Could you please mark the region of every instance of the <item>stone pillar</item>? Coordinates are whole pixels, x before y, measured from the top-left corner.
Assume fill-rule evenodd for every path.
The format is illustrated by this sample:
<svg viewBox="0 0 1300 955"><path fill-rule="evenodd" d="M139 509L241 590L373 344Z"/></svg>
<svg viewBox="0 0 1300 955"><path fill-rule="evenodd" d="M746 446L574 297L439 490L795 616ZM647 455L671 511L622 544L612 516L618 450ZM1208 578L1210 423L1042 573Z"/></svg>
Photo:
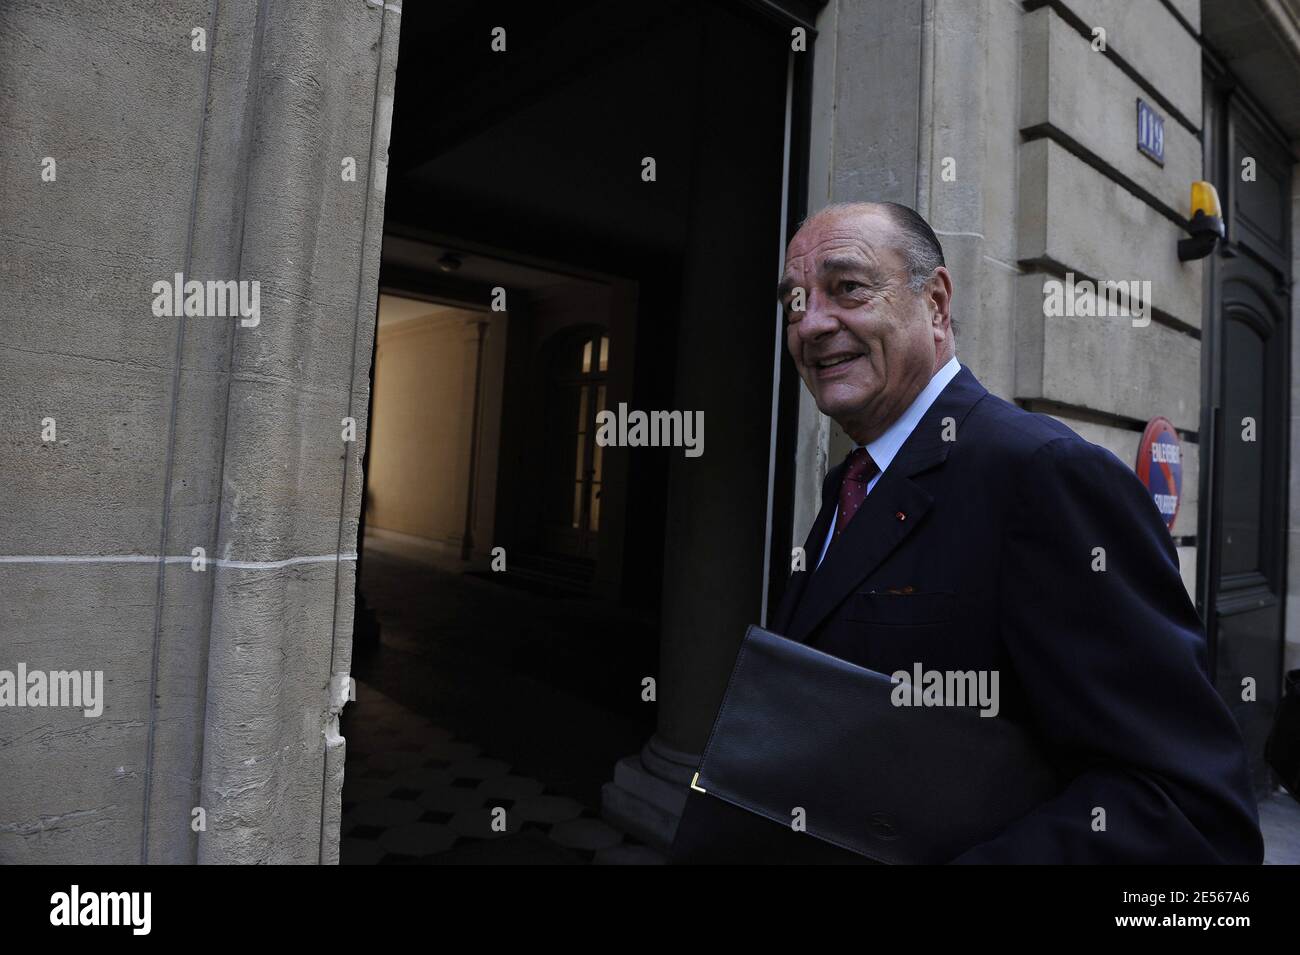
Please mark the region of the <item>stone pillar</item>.
<svg viewBox="0 0 1300 955"><path fill-rule="evenodd" d="M103 713L93 719L67 707L22 710L0 779L0 862L334 862L337 856L343 741L336 732L350 658L354 555L399 13L392 5L173 4L144 0L59 7L18 0L0 7L0 125L14 133L0 152L1 203L11 213L0 227L0 373L10 385L0 468L12 481L0 505L0 667L103 671ZM157 314L155 282L185 280L258 283L256 317ZM58 438L42 441L40 421L56 419ZM356 440L342 440L346 417L356 418Z"/></svg>
<svg viewBox="0 0 1300 955"><path fill-rule="evenodd" d="M755 196L734 187L736 143L753 142L745 126L768 119L771 103L784 101L785 76L766 74L746 58L747 44L728 44L722 22L714 11L702 17L700 84L705 88L731 88L739 75L769 112L750 115L743 109L710 112L695 121L691 217L683 268L673 410L704 413L704 454L691 459L679 448L670 449L659 668L657 675L657 731L637 755L621 760L603 791L603 812L618 825L661 847L669 843L745 629L761 619L769 452L778 255L771 237L779 222L780 149L762 158L764 181L772 184L773 193ZM769 265L771 281L756 289L739 290L724 276L753 274L757 261ZM630 449L632 468L645 449ZM683 175L687 172L660 168L659 175Z"/></svg>
<svg viewBox="0 0 1300 955"><path fill-rule="evenodd" d="M481 455L484 351L485 341L489 323L485 316L476 314L464 321L462 330L463 356L463 373L460 423L461 434L460 451L462 460L458 475L459 485L458 495L464 502L461 511L463 517L459 543L461 561L470 561L484 546L475 534L476 512L481 503L477 500L479 485L479 463Z"/></svg>

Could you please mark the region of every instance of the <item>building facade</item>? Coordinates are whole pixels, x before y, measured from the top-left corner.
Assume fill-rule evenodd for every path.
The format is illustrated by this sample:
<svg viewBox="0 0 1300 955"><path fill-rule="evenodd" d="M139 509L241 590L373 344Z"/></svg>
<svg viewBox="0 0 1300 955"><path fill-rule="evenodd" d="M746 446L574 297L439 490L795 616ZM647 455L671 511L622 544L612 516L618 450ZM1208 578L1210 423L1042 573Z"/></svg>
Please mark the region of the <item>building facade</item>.
<svg viewBox="0 0 1300 955"><path fill-rule="evenodd" d="M1052 415L1133 465L1148 421L1165 417L1182 438L1182 487L1173 534L1186 586L1206 622L1215 680L1244 730L1259 793L1272 787L1262 750L1281 691L1282 673L1300 662L1300 627L1286 613L1287 595L1296 587L1294 472L1288 463L1296 440L1292 341L1297 103L1287 91L1297 80L1299 12L1294 4L1099 0L969 3L965 2L790 4L786 11L816 38L806 89L806 210L870 196L916 207L937 230L953 277L958 356L990 390L1029 409ZM672 828L670 796L652 808L655 775L687 783L710 712L703 706L689 736L652 739L639 758L621 763L606 802L662 834ZM845 456L852 442L800 392L791 541L800 541L816 515L825 471ZM1149 320L1049 313L1053 282L1069 289L1104 282L1147 282ZM1177 246L1191 219L1191 183L1212 181L1225 205L1227 240L1207 259L1180 262ZM1164 121L1160 160L1140 150L1139 101ZM649 798L623 809L626 792L639 790Z"/></svg>
<svg viewBox="0 0 1300 955"><path fill-rule="evenodd" d="M993 393L1056 418L1134 466L1148 422L1166 418L1180 442L1181 487L1172 532L1187 588L1206 622L1214 679L1243 727L1261 796L1272 787L1261 753L1286 670L1300 666L1300 627L1286 602L1300 587L1300 490L1290 463L1300 437L1294 290L1300 130L1300 9L1294 0L726 0L701 4L573 5L560 12L452 1L419 11L373 0L315 8L136 2L130 16L17 2L0 9L0 159L5 171L0 317L6 424L0 471L11 478L0 509L0 668L104 673L103 716L50 707L1 712L0 823L0 861L337 862L346 743L337 726L349 694L358 552L386 539L483 573L500 547L522 575L613 602L651 624L654 683L640 748L608 762L598 808L611 823L657 846L670 837L746 624L766 619L819 505L822 480L851 444L812 404L783 353L774 290L784 243L803 216L833 201L894 200L917 208L937 230L953 277L958 356ZM595 413L620 407L702 412L706 451L592 448ZM259 281L258 315L157 314L156 281ZM1196 180L1216 186L1227 236L1206 258L1179 260ZM1122 283L1134 293L1123 315L1095 315L1087 284Z"/></svg>

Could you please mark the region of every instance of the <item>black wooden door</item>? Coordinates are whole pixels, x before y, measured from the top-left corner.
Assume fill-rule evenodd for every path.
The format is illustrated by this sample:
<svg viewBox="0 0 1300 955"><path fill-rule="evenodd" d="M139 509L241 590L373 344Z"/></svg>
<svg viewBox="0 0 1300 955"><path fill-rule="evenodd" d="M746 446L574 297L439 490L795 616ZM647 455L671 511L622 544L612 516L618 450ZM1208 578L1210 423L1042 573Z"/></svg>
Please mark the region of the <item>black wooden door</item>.
<svg viewBox="0 0 1300 955"><path fill-rule="evenodd" d="M1202 611L1206 618L1211 662L1217 687L1234 712L1248 745L1255 784L1260 793L1271 788L1270 773L1263 760L1264 743L1281 695L1285 604L1290 378L1289 158L1267 120L1226 77L1218 77L1207 89L1206 134L1207 175L1213 177L1225 208L1227 240L1207 262L1207 303L1203 341L1205 404L1202 435L1203 499L1208 506L1202 513Z"/></svg>

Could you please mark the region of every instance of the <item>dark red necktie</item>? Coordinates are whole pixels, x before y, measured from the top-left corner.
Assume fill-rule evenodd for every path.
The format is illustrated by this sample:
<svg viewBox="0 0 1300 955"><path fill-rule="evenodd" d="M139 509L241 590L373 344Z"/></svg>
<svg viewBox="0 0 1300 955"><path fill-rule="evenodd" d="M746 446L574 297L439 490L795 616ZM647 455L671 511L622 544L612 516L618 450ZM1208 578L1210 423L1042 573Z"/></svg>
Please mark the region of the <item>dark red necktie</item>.
<svg viewBox="0 0 1300 955"><path fill-rule="evenodd" d="M865 500L868 484L878 471L877 466L865 448L855 448L846 459L847 466L843 476L839 494L839 504L834 537L839 538Z"/></svg>

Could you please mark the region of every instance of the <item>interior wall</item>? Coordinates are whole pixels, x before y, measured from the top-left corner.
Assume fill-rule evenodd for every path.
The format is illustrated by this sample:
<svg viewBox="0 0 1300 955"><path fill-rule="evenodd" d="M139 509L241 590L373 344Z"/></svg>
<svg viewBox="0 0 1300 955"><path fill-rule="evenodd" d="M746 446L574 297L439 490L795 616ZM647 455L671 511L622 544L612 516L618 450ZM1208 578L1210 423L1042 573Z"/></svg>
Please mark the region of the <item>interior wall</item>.
<svg viewBox="0 0 1300 955"><path fill-rule="evenodd" d="M491 550L493 508L482 504L494 495L506 322L504 313L473 311L384 295L381 300L375 364L370 457L367 487L367 527L409 535L437 551L458 557L464 533L470 459L478 324L485 322L480 424L480 440L474 532L477 552Z"/></svg>

